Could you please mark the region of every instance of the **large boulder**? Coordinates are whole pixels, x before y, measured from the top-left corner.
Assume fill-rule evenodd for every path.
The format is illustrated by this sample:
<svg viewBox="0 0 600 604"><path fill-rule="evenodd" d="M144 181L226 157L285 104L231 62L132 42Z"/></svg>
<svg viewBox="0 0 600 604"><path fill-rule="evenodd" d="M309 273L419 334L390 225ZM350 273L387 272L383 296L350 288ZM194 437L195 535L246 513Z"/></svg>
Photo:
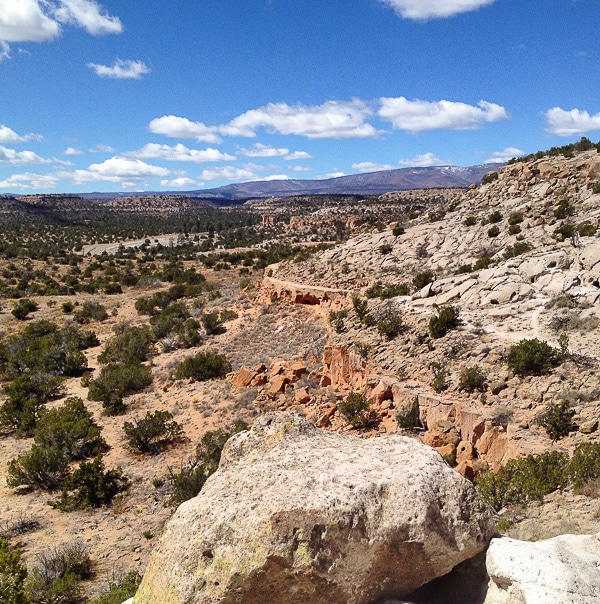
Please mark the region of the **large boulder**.
<svg viewBox="0 0 600 604"><path fill-rule="evenodd" d="M487 552L486 565L490 580L485 604L515 604L526 603L547 604L600 604L600 535L562 535L552 539L536 542L524 542L504 537L493 539Z"/></svg>
<svg viewBox="0 0 600 604"><path fill-rule="evenodd" d="M134 600L135 604L371 604L390 598L400 598L485 549L493 533L494 516L481 501L470 483L448 467L437 452L415 440L399 436L366 439L321 431L299 415L269 413L257 421L251 430L234 435L226 444L218 471L209 478L199 496L181 505L166 527Z"/></svg>

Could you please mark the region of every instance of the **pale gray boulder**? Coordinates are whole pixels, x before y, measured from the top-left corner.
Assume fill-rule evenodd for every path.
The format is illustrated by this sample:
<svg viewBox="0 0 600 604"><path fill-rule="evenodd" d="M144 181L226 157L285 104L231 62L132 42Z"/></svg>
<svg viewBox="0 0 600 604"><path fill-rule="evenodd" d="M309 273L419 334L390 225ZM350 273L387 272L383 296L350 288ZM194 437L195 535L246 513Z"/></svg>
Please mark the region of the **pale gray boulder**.
<svg viewBox="0 0 600 604"><path fill-rule="evenodd" d="M562 535L551 539L535 542L519 541L505 537L492 539L485 561L490 578L485 604L600 604L600 535Z"/></svg>
<svg viewBox="0 0 600 604"><path fill-rule="evenodd" d="M234 436L226 445L219 469L207 482L199 496L183 504L169 522L153 554L134 603L141 604L373 604L389 598L401 598L485 549L492 535L495 520L489 508L482 503L471 484L448 466L436 451L410 438L395 436L366 439L321 431L301 417L288 414L269 414L259 419L251 430Z"/></svg>

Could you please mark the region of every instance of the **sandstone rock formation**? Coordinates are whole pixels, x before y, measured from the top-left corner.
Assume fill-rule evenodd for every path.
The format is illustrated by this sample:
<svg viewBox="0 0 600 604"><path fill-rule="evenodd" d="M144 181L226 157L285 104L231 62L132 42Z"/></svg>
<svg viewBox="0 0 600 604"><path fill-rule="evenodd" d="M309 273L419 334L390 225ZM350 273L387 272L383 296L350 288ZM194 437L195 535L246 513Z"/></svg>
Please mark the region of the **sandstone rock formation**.
<svg viewBox="0 0 600 604"><path fill-rule="evenodd" d="M591 604L600 602L600 535L562 535L555 538L538 542L527 542L504 538L493 538L487 553L486 564L490 579L485 604L515 604L524 603L549 604Z"/></svg>
<svg viewBox="0 0 600 604"><path fill-rule="evenodd" d="M301 417L288 414L268 414L257 420L251 431L238 434L226 444L218 471L209 479L200 495L179 507L156 548L134 602L138 604L212 603L231 604L369 604L392 598L400 598L485 549L494 529L494 516L479 499L471 484L449 468L435 451L411 439L399 436L365 439L321 431Z"/></svg>

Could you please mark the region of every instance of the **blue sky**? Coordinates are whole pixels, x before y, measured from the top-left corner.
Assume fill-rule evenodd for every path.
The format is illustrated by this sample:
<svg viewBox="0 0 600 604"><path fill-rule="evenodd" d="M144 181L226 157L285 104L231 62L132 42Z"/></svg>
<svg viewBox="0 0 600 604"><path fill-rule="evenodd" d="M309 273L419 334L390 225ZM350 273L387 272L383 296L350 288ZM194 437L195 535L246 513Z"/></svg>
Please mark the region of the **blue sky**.
<svg viewBox="0 0 600 604"><path fill-rule="evenodd" d="M0 193L180 190L211 188L239 181L292 178L311 179L400 167L449 164L464 166L500 160L588 137L596 142L600 137L600 7L597 0L243 0L0 0Z"/></svg>

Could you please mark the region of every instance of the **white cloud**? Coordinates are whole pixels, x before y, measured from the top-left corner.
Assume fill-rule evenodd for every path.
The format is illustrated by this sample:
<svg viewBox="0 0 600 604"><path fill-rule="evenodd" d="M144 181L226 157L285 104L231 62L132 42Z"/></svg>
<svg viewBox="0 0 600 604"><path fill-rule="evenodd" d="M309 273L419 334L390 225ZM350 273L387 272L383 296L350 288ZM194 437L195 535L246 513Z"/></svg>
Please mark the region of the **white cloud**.
<svg viewBox="0 0 600 604"><path fill-rule="evenodd" d="M107 14L101 6L93 0L60 0L60 3L54 14L58 21L75 25L84 28L89 33L93 35L115 34L123 32L123 27L121 22L118 17Z"/></svg>
<svg viewBox="0 0 600 604"><path fill-rule="evenodd" d="M72 147L68 147L63 153L64 155L71 156L84 155L83 151L80 150Z"/></svg>
<svg viewBox="0 0 600 604"><path fill-rule="evenodd" d="M166 178L171 172L164 168L146 163L138 159L134 159L117 156L115 156L103 162L89 165L88 169L76 170L70 173L65 173L63 176L70 178L77 183L83 183L100 181L109 182L117 182L128 186L138 180L146 178Z"/></svg>
<svg viewBox="0 0 600 604"><path fill-rule="evenodd" d="M405 167L419 167L442 166L448 166L454 163L450 160L445 160L430 152L423 154L419 154L410 159L402 159L398 161L398 165Z"/></svg>
<svg viewBox="0 0 600 604"><path fill-rule="evenodd" d="M523 151L517 148L511 147L507 147L502 151L493 152L484 162L484 164L497 163L507 163L510 159L524 155Z"/></svg>
<svg viewBox="0 0 600 604"><path fill-rule="evenodd" d="M351 166L352 169L362 173L367 173L379 171L383 171L395 169L396 167L392 165L386 164L377 163L368 161L353 163Z"/></svg>
<svg viewBox="0 0 600 604"><path fill-rule="evenodd" d="M443 18L453 16L457 14L472 11L484 6L492 4L495 0L380 0L385 4L393 8L398 15L404 18L423 21L434 18Z"/></svg>
<svg viewBox="0 0 600 604"><path fill-rule="evenodd" d="M175 179L169 180L162 180L160 183L161 186L172 187L189 187L202 186L204 183L196 181L188 177L180 177Z"/></svg>
<svg viewBox="0 0 600 604"><path fill-rule="evenodd" d="M403 130L413 134L418 132L439 129L464 130L481 128L485 124L510 118L504 107L482 100L475 106L460 102L455 102L444 100L433 102L424 101L417 99L410 101L404 97L388 98L380 98L381 106L379 112L380 117L391 122L394 128Z"/></svg>
<svg viewBox="0 0 600 604"><path fill-rule="evenodd" d="M152 158L155 159L162 159L168 161L174 161L200 163L222 161L234 161L236 157L222 152L217 149L209 148L203 150L191 149L180 143L174 146L155 144L157 143L150 143L145 145L142 149L124 154L128 156L146 159Z"/></svg>
<svg viewBox="0 0 600 604"><path fill-rule="evenodd" d="M334 171L334 172L315 177L315 180L338 178L346 175L344 172L340 171Z"/></svg>
<svg viewBox="0 0 600 604"><path fill-rule="evenodd" d="M118 17L107 14L101 6L94 0L0 0L0 60L10 57L10 48L8 43L15 42L44 42L53 40L62 33L62 25L72 25L83 28L92 35L98 35L122 32L123 28L122 24Z"/></svg>
<svg viewBox="0 0 600 604"><path fill-rule="evenodd" d="M0 145L0 163L5 163L11 165L42 164L52 163L52 160L43 158L31 151L17 151Z"/></svg>
<svg viewBox="0 0 600 604"><path fill-rule="evenodd" d="M87 66L95 71L98 76L115 79L141 79L142 75L148 74L151 70L142 61L126 60L117 59L114 65L110 66L92 63L88 63Z"/></svg>
<svg viewBox="0 0 600 604"><path fill-rule="evenodd" d="M274 174L265 177L261 180L268 181L278 181L289 180L289 176L284 174Z"/></svg>
<svg viewBox="0 0 600 604"><path fill-rule="evenodd" d="M307 106L300 104L292 106L285 103L272 103L260 108L250 110L231 120L228 124L218 127L222 135L254 137L258 128L263 127L269 132L282 134L304 136L311 139L338 139L374 137L379 132L365 120L372 112L363 101L356 99L349 102L328 101L318 106Z"/></svg>
<svg viewBox="0 0 600 604"><path fill-rule="evenodd" d="M53 175L47 175L32 173L25 173L21 174L14 174L6 179L0 181L0 188L11 189L21 189L25 190L34 189L46 189L55 188L58 183L58 178Z"/></svg>
<svg viewBox="0 0 600 604"><path fill-rule="evenodd" d="M217 133L217 128L207 126L201 122L193 122L186 118L172 115L167 115L153 119L149 124L149 129L152 133L164 135L173 138L193 139L214 144L222 142L222 140Z"/></svg>
<svg viewBox="0 0 600 604"><path fill-rule="evenodd" d="M8 43L2 40L0 40L0 62L1 62L5 59L9 59L11 58L10 51L10 47Z"/></svg>
<svg viewBox="0 0 600 604"><path fill-rule="evenodd" d="M22 142L26 142L32 140L40 141L43 136L35 134L19 135L16 132L4 125L0 125L0 143L10 143L12 144Z"/></svg>
<svg viewBox="0 0 600 604"><path fill-rule="evenodd" d="M230 166L225 167L214 167L205 169L200 176L200 179L207 181L218 180L237 180L241 181L248 180L255 180L256 176L251 170L237 168Z"/></svg>
<svg viewBox="0 0 600 604"><path fill-rule="evenodd" d="M600 113L591 116L588 111L582 111L576 108L569 111L564 110L559 107L553 107L544 114L548 125L545 132L559 136L567 136L584 135L591 131L600 129Z"/></svg>
<svg viewBox="0 0 600 604"><path fill-rule="evenodd" d="M304 151L300 151L290 152L290 150L286 148L277 148L259 143L256 143L251 149L242 148L238 149L240 154L249 157L281 157L285 160L311 159L311 155Z"/></svg>
<svg viewBox="0 0 600 604"><path fill-rule="evenodd" d="M115 149L108 145L102 144L98 144L88 150L89 152L94 153L114 153Z"/></svg>

